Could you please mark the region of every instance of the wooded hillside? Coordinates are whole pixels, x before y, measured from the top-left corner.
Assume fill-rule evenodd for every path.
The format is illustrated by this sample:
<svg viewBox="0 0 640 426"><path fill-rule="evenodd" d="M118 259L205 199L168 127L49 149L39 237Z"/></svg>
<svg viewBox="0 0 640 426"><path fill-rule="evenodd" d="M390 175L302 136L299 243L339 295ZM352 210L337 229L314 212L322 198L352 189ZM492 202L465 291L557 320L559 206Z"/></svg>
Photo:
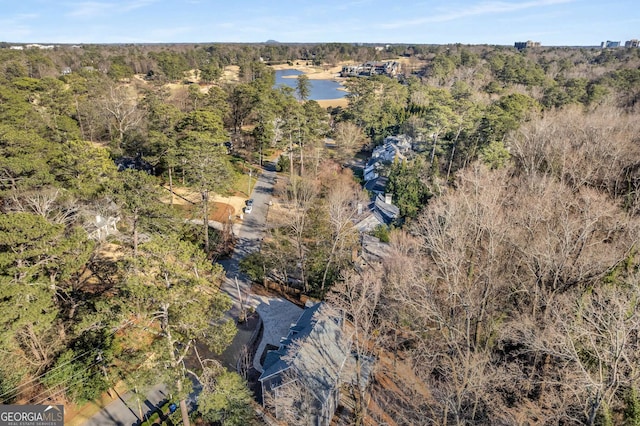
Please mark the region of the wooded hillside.
<svg viewBox="0 0 640 426"><path fill-rule="evenodd" d="M211 261L228 250L224 236L184 220L209 218L210 195L239 193L237 181L268 154L283 152L279 164L282 180L275 194L290 208L273 223L261 253L246 260L244 267L257 280L268 270L282 285L350 307L361 338L359 352L399 362L411 371L411 378L396 377L393 391L376 379L367 393L384 416L358 403L353 422L394 420L397 424L637 424L640 420L639 276L640 146L640 49L537 48L522 51L500 46L393 46L382 52L371 47L336 43L311 45L176 45L60 46L53 50L0 48L0 307L0 402L87 402L120 381L139 391L161 379L175 384L174 392L183 399L191 386L181 363L197 341L220 353L235 335L234 323L222 319L231 302L217 290L223 271ZM358 155L362 158L387 135L408 134L421 145L414 160L389 164L389 188L402 216L392 228L377 229L375 235L390 241L390 253L379 269L364 270L352 261L360 240L353 226L354 212L367 198L346 166ZM267 63L305 61L317 66L400 57L411 64L398 79L382 76L346 79L349 107L324 109L306 97L304 78L297 89L274 88L274 73ZM187 217L167 201L174 186L187 187L201 195L196 217ZM225 66L238 66L238 81L223 80ZM360 296L360 310L344 295ZM323 138L332 137L337 145L328 148Z"/></svg>

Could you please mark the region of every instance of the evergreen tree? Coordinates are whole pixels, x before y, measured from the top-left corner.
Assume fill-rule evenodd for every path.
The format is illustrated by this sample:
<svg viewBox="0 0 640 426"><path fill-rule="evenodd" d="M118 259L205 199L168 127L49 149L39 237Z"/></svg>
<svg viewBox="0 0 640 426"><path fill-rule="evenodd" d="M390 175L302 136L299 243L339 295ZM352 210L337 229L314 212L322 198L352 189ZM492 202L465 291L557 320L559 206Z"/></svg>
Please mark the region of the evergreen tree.
<svg viewBox="0 0 640 426"><path fill-rule="evenodd" d="M404 162L398 162L393 164L391 170L387 187L387 191L393 194L393 202L400 210L400 214L404 217L415 218L420 210L423 208L431 195L428 187L423 181L424 165L422 160L416 159L412 163Z"/></svg>
<svg viewBox="0 0 640 426"><path fill-rule="evenodd" d="M125 316L131 311L135 318L132 327L139 325L144 333L156 343L151 349L153 362L139 368L152 368L165 376L164 380L172 389L172 393L179 398L184 423L188 425L188 413L185 399L189 392L189 384L183 362L196 343L200 342L216 353L221 353L231 341L235 333L235 323L224 314L231 306L231 301L227 295L220 292L218 286L223 271L219 265L212 265L197 247L174 236L166 235L162 237L154 237L148 242L140 246L140 256L123 264L125 274L123 302L131 308L122 311ZM142 347L138 350L149 351L148 347ZM124 322L132 319L124 317Z"/></svg>

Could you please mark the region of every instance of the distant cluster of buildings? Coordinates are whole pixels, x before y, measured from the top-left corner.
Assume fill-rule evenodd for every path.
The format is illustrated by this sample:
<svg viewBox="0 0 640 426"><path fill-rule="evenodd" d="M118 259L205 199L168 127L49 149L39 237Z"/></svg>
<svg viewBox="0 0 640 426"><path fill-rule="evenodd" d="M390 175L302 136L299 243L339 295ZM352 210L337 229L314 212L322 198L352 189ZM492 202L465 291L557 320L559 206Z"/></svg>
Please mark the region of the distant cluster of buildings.
<svg viewBox="0 0 640 426"><path fill-rule="evenodd" d="M10 44L9 49L14 50L35 49L46 50L52 50L61 46L56 45L47 45L39 44L35 43L37 44L27 44L11 45ZM83 47L79 45L74 45L68 46L66 47L70 47L76 49Z"/></svg>
<svg viewBox="0 0 640 426"><path fill-rule="evenodd" d="M343 66L339 76L344 77L358 77L362 76L385 75L391 77L395 77L400 71L400 63L393 61L380 62L371 61L356 65L349 65Z"/></svg>
<svg viewBox="0 0 640 426"><path fill-rule="evenodd" d="M55 48L55 46L53 45L30 44L25 44L27 45L14 45L10 46L10 49L15 50L32 49L51 50Z"/></svg>
<svg viewBox="0 0 640 426"><path fill-rule="evenodd" d="M514 47L519 50L521 50L529 48L536 48L541 46L540 42L536 42L529 40L525 42L516 42L514 43Z"/></svg>
<svg viewBox="0 0 640 426"><path fill-rule="evenodd" d="M538 42L529 40L525 42L515 42L514 47L519 50L522 50L530 48L536 48L541 46L540 42ZM607 48L618 48L623 46L622 41L614 41L609 40L601 42L600 47L604 49ZM640 47L640 41L637 39L632 39L625 42L624 45L625 48L636 48Z"/></svg>
<svg viewBox="0 0 640 426"><path fill-rule="evenodd" d="M609 40L601 42L601 48L618 48L622 46L622 45L621 41L612 41ZM626 48L636 48L640 47L640 43L638 39L630 39L632 40L625 41L624 46Z"/></svg>

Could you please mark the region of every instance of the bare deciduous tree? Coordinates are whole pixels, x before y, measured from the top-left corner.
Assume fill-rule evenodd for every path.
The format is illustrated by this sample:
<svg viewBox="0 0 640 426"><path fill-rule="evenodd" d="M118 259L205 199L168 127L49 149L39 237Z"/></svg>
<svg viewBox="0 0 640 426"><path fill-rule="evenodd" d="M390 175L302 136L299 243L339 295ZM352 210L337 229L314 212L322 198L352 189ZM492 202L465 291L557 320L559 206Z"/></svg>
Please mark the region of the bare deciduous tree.
<svg viewBox="0 0 640 426"><path fill-rule="evenodd" d="M323 275L321 286L321 291L324 291L329 270L338 252L347 247L350 247L357 242L358 234L354 226L354 220L358 213L358 203L362 203L365 201L360 192L352 183L341 179L333 180L333 184L328 190L325 200L331 232L331 247Z"/></svg>
<svg viewBox="0 0 640 426"><path fill-rule="evenodd" d="M606 105L587 113L577 108L567 108L557 113L551 113L524 124L519 131L510 135L507 141L519 171L526 174L549 174L575 189L587 186L597 189L613 197L630 197L635 200L639 187L637 159L640 154L640 147L634 142L640 135L640 126L635 115L625 113L616 108ZM637 204L630 205L637 210Z"/></svg>
<svg viewBox="0 0 640 426"><path fill-rule="evenodd" d="M116 139L118 143L117 147L120 148L124 140L125 133L139 125L143 117L142 110L138 108L138 104L133 94L131 94L126 86L110 86L107 92L107 95L102 102L104 110L111 119L113 128L115 129Z"/></svg>
<svg viewBox="0 0 640 426"><path fill-rule="evenodd" d="M597 412L604 406L611 406L614 398L621 388L630 388L640 377L640 356L638 338L640 331L640 321L639 308L640 294L636 282L626 286L606 285L585 293L576 301L573 294L563 295L562 299L552 305L552 316L542 331L532 338L531 346L550 356L554 361L563 366L562 385L566 394L574 393L581 406L587 424L595 424Z"/></svg>
<svg viewBox="0 0 640 426"><path fill-rule="evenodd" d="M368 376L371 372L371 363L375 355L376 341L379 335L377 314L382 291L382 280L379 272L369 269L360 274L350 270L341 282L340 281L333 286L331 293L327 296L327 300L345 316L345 327L352 327L353 333L352 351L355 355L355 365L353 377L350 386L355 400L354 413L355 417L354 424L359 425L363 424L367 411L367 387L369 380Z"/></svg>
<svg viewBox="0 0 640 426"><path fill-rule="evenodd" d="M335 127L334 136L337 148L337 153L340 160L344 161L353 158L356 153L361 150L366 141L366 136L361 128L355 124L350 122L338 122Z"/></svg>
<svg viewBox="0 0 640 426"><path fill-rule="evenodd" d="M304 384L299 381L293 374L284 373L283 384L272 392L265 395L265 404L275 415L277 419L282 421L286 424L295 425L304 425L313 424L315 407L315 401L314 397Z"/></svg>
<svg viewBox="0 0 640 426"><path fill-rule="evenodd" d="M60 190L56 188L44 188L34 191L19 193L15 191L7 201L8 211L24 212L28 212L40 215L53 223L69 225L73 221L78 210L74 200L63 197Z"/></svg>
<svg viewBox="0 0 640 426"><path fill-rule="evenodd" d="M523 413L540 422L592 422L602 406L620 406L619 389L626 388L636 373L634 326L637 297L627 291L607 289L603 283L632 258L634 244L638 241L638 222L611 202L611 198L586 185L575 187L550 174L531 173L519 175L510 170L491 171L474 164L459 174L455 189L435 199L410 228L412 235L393 234L391 256L385 261L385 281L390 285L383 291L385 321L402 325L401 346L386 340L406 356L429 391L430 420L437 423L486 423L500 419L504 424L527 423ZM572 301L582 300L578 310Z"/></svg>
<svg viewBox="0 0 640 426"><path fill-rule="evenodd" d="M318 189L316 183L309 179L304 177L292 176L287 189L286 194L290 208L288 212L288 222L296 244L298 261L303 286L305 292L309 292L306 270L306 261L305 256L306 250L304 238L308 223L308 216L309 210L313 207L318 195Z"/></svg>
<svg viewBox="0 0 640 426"><path fill-rule="evenodd" d="M526 180L517 188L513 201L511 239L518 252L514 266L519 267L515 272L518 278L520 295L529 295L524 299L535 317L539 314L537 310L552 305L554 296L573 288L597 283L613 267L627 257L637 237L636 226L630 222L629 218L612 205L607 197L589 188L573 190L549 177L536 177Z"/></svg>

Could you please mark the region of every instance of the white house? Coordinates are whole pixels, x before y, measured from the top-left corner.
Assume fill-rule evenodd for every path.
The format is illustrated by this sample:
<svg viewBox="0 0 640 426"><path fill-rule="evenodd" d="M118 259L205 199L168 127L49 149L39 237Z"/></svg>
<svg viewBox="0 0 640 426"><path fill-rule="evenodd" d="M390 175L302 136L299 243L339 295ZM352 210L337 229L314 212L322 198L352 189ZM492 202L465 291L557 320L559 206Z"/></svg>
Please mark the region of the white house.
<svg viewBox="0 0 640 426"><path fill-rule="evenodd" d="M412 146L412 138L406 135L399 135L395 136L390 136L386 137L382 145L375 148L372 153L371 157L367 163L364 170L364 178L365 182L375 179L380 176L383 169L397 159L403 161L413 153Z"/></svg>

